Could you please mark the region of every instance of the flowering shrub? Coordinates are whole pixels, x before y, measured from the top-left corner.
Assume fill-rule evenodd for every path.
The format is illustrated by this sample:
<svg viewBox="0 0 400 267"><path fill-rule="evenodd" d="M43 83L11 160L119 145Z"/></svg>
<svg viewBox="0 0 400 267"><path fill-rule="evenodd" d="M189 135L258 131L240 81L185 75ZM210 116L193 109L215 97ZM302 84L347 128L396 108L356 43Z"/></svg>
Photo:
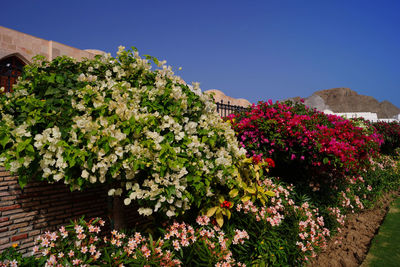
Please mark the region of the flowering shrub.
<svg viewBox="0 0 400 267"><path fill-rule="evenodd" d="M377 130L378 133L382 135L383 139L383 143L381 146L381 152L385 154L392 155L396 155L395 150L400 147L400 123L398 122L389 122L391 123L383 122L375 122L377 123L373 123L373 125Z"/></svg>
<svg viewBox="0 0 400 267"><path fill-rule="evenodd" d="M398 158L384 155L381 155L371 160L371 167L363 171L358 175L350 176L346 177L347 183L346 188L338 193L338 200L337 207L329 208L330 211L335 211L338 221L343 226L343 218L338 211L345 213L349 212L353 213L373 206L381 195L385 192L396 190L400 187L400 171Z"/></svg>
<svg viewBox="0 0 400 267"><path fill-rule="evenodd" d="M87 265L92 264L98 261L102 255L101 248L102 239L99 235L101 226L104 226L104 221L98 218L86 222L82 219L77 223L72 224L65 227L61 227L58 231L52 232L48 231L36 240L37 245L33 249L33 253L36 254L40 252L41 256L46 257L46 264L49 266L54 266L61 264L65 266L70 265Z"/></svg>
<svg viewBox="0 0 400 267"><path fill-rule="evenodd" d="M362 185L358 186L354 185L354 189L360 197L361 201L363 202L364 206L369 207L373 205L376 201L382 194L382 193L394 190L398 190L400 186L400 155L399 151L393 156L382 155L376 158L372 162L372 167L368 170L362 174L363 180L365 181Z"/></svg>
<svg viewBox="0 0 400 267"><path fill-rule="evenodd" d="M350 174L354 174L370 166L369 158L377 154L381 140L372 127L365 124L360 127L360 122L355 122L333 115L329 115L310 109L302 104L294 104L290 102L280 103L261 102L257 105L253 105L252 109L238 114L232 114L227 118L231 123L242 146L246 148L249 156L253 156L265 158L270 157L275 161L276 165L271 174L279 176L304 187L305 184L315 191L325 188L337 187L346 182L345 177Z"/></svg>
<svg viewBox="0 0 400 267"><path fill-rule="evenodd" d="M269 198L275 196L275 193L269 190L265 190L266 187L260 186L260 178L262 178L264 174L268 173L270 167L274 166L274 163L272 159L261 160L256 157L251 158L247 158L237 163L238 171L234 186L232 190L228 194L221 192L216 206L210 208L205 212L208 217L212 217L215 215L216 221L221 228L224 222L223 216L226 216L229 220L231 216L230 208L233 206L232 202L226 200L225 197L232 198L240 197L240 201L245 202L250 200L253 201L259 200L263 206L267 203Z"/></svg>
<svg viewBox="0 0 400 267"><path fill-rule="evenodd" d="M124 195L124 204L129 205L133 200L140 203L139 213L145 215L160 211L170 217L180 214L194 206L206 205L212 195L218 195L217 186L231 186L236 172L235 162L245 154L244 150L239 148L234 133L228 123L224 123L215 111L215 104L206 96L201 94L198 84L194 83L192 90L162 62L152 57L141 58L136 50L127 52L121 47L116 58L105 55L96 59L79 62L67 57L59 57L50 62L40 61L28 66L13 91L0 98L0 141L1 147L0 164L19 176L19 183L23 187L33 176L51 182L63 181L74 189L81 189L95 183L109 183L114 185L108 195ZM159 68L151 71L150 58Z"/></svg>
<svg viewBox="0 0 400 267"><path fill-rule="evenodd" d="M235 229L231 235L226 234L218 227L211 224L208 216L197 217L197 226L193 227L187 224L175 222L166 229L164 235L157 240L153 240L151 234L147 237L138 232L130 236L113 229L110 236L100 237L101 227L105 222L98 218L86 222L82 219L54 232L47 232L36 240L37 244L34 248L33 252L39 262L48 266L167 266L207 265L211 264L217 266L246 266L234 260L232 256L231 247L243 244L249 237L246 231ZM15 262L21 262L22 258L15 258Z"/></svg>
<svg viewBox="0 0 400 267"><path fill-rule="evenodd" d="M249 265L265 264L270 265L300 265L311 257L315 257L318 250L326 246L326 239L330 234L330 230L324 226L324 219L319 213L318 208L313 207L306 201L299 200L292 186L287 186L276 178L264 178L270 169L275 165L273 160L269 158L262 160L258 155L241 161L238 165L237 185L227 195L221 196L217 205L207 210L206 215L214 220L215 215L215 222L229 233L233 232L235 228L242 228L246 230L249 236L249 240L244 241L243 245L231 248L234 259ZM228 220L224 221L224 215Z"/></svg>
<svg viewBox="0 0 400 267"><path fill-rule="evenodd" d="M304 202L299 205L295 202L296 197L293 186L287 186L283 183L279 183L275 178L265 178L257 181L257 191L253 193L256 195L262 192L270 192L268 199L263 203L264 199L256 196L251 199L243 199L240 194L232 198L231 204L231 208L232 215L231 219L224 224L224 229L234 228L244 228L247 232L249 236L249 240L245 240L244 245L232 248L233 257L239 261L251 265L264 264L281 266L286 265L296 266L308 261L310 257L315 257L317 251L326 246L326 238L330 236L330 231L324 225L324 218L320 216L317 208L311 208L309 202Z"/></svg>

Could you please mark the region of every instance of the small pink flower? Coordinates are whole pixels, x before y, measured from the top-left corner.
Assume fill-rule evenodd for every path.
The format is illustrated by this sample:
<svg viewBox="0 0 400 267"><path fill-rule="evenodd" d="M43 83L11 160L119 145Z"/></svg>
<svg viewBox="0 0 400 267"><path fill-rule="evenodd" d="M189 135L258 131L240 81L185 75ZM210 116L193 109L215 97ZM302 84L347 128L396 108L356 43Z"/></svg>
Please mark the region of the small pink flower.
<svg viewBox="0 0 400 267"><path fill-rule="evenodd" d="M83 227L79 225L75 225L75 227L74 228L77 234L82 234L84 230L83 231Z"/></svg>
<svg viewBox="0 0 400 267"><path fill-rule="evenodd" d="M97 251L93 258L96 260L100 258L101 254L101 252L99 251Z"/></svg>
<svg viewBox="0 0 400 267"><path fill-rule="evenodd" d="M92 244L90 247L89 251L91 255L95 254L96 252L96 247Z"/></svg>
<svg viewBox="0 0 400 267"><path fill-rule="evenodd" d="M39 252L39 247L38 246L34 246L32 249L34 254L38 252Z"/></svg>
<svg viewBox="0 0 400 267"><path fill-rule="evenodd" d="M173 243L174 249L178 251L180 249L180 245L178 240L174 240Z"/></svg>
<svg viewBox="0 0 400 267"><path fill-rule="evenodd" d="M81 260L79 259L75 259L72 261L73 265L79 265L81 262Z"/></svg>
<svg viewBox="0 0 400 267"><path fill-rule="evenodd" d="M80 240L82 240L86 238L86 234L83 234L81 233L77 235L77 238Z"/></svg>
<svg viewBox="0 0 400 267"><path fill-rule="evenodd" d="M48 247L50 244L49 240L47 238L43 238L42 241L41 245L44 247Z"/></svg>
<svg viewBox="0 0 400 267"><path fill-rule="evenodd" d="M84 247L81 247L81 252L85 254L86 253L88 252L88 248L86 246L82 246Z"/></svg>

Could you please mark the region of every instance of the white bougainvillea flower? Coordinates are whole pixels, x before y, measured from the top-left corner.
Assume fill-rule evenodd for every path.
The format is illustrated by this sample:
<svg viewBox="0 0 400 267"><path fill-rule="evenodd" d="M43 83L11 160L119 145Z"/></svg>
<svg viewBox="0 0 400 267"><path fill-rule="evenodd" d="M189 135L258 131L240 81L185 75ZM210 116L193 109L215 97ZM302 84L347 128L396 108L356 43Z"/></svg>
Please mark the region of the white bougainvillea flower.
<svg viewBox="0 0 400 267"><path fill-rule="evenodd" d="M20 79L13 92L0 99L0 132L6 133L0 141L4 148L0 155L2 165L12 172L19 174L21 185L25 183L35 174L50 182L62 181L73 189L81 189L96 183L109 183L112 187L107 194L111 196L122 196L126 205L138 202L140 215L150 215L156 211L171 217L181 214L193 206L200 207L211 201L221 187L232 186L237 172L235 165L245 154L244 149L240 148L230 125L222 120L216 110L216 106L209 96L203 95L198 82L189 87L165 62L148 56L142 59L137 51L126 51L124 47L120 46L115 59L108 54L81 62L65 57L59 57L52 61L27 66L24 78ZM158 68L152 71L152 60Z"/></svg>

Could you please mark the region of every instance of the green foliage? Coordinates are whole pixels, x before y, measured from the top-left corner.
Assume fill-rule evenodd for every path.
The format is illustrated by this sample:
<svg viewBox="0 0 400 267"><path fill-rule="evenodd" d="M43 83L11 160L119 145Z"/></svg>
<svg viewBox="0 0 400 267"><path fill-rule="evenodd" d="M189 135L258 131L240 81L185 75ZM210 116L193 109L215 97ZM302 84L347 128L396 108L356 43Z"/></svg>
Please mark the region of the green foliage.
<svg viewBox="0 0 400 267"><path fill-rule="evenodd" d="M39 259L34 256L30 256L24 257L23 256L20 252L17 251L18 247L17 245L13 245L13 246L7 248L0 253L0 266L18 266L23 267L40 266L44 266L45 264L45 260L43 259Z"/></svg>
<svg viewBox="0 0 400 267"><path fill-rule="evenodd" d="M247 231L249 235L249 240L246 240L243 245L232 248L234 258L241 262L245 262L249 266L271 266L300 266L302 256L299 250L296 246L296 236L299 232L292 230L298 227L293 222L293 225L288 221L283 222L280 226L273 226L268 222L264 220L257 221L255 216L239 214L234 213L234 215L227 226L228 231L234 231L228 228L239 228L244 227Z"/></svg>
<svg viewBox="0 0 400 267"><path fill-rule="evenodd" d="M247 168L240 168L241 172L239 178L238 189L231 190L229 194L229 205L221 205L221 209L230 211L231 216L224 224L223 229L228 233L235 231L234 229L245 229L250 237L240 246L236 246L231 248L234 257L237 261L242 262L249 266L300 266L311 257L315 256L320 249L326 245L326 240L330 232L324 225L324 218L319 215L318 209L310 204L308 198L299 198L293 187L289 186L275 178L260 177L260 170L264 170L264 175L269 171L265 167L265 162L259 162L253 165L247 165L246 159L243 163ZM252 182L249 177L253 177Z"/></svg>
<svg viewBox="0 0 400 267"><path fill-rule="evenodd" d="M395 155L397 156L392 157L383 155L375 160L371 169L367 170L363 176L365 181L365 183L360 188L360 194L365 194L366 197L362 199L363 203L366 207L372 207L381 196L386 192L395 191L399 190L400 186L400 154Z"/></svg>
<svg viewBox="0 0 400 267"><path fill-rule="evenodd" d="M24 73L12 92L0 97L0 163L13 173L18 174L21 188L34 178L51 182L62 181L73 189L83 189L95 183L108 183L114 187L108 195L124 195L124 204L129 205L133 201L140 202L139 214L147 215L157 212L171 217L183 214L189 209L207 205L212 201L211 195L217 197L221 188L233 186L236 170L235 163L244 156L244 150L239 147L229 123L224 123L216 112L214 103L206 96L201 94L197 83L191 88L168 67L153 57L141 58L136 49L128 52L121 47L116 58L105 55L79 62L67 57L58 57L49 63L42 59L26 67ZM153 71L148 60L152 60L159 67Z"/></svg>

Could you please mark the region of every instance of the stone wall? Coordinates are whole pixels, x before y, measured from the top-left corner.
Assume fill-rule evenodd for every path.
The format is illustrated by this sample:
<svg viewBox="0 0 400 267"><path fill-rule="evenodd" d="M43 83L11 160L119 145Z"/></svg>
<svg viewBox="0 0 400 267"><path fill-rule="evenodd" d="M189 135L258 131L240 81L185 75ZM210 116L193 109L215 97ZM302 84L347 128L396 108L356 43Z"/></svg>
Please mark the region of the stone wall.
<svg viewBox="0 0 400 267"><path fill-rule="evenodd" d="M47 230L56 230L59 226L67 224L72 220L85 215L85 218L100 217L109 222L113 200L107 196L107 189L104 185L95 187L82 192L78 191L71 192L68 187L61 183L51 184L44 182L30 182L22 191L16 176L12 176L4 168L0 168L0 252L14 244L18 244L18 249L25 255L30 255L35 239ZM126 214L125 219L128 226L131 227L144 222L143 218L138 215L134 206L123 209Z"/></svg>

